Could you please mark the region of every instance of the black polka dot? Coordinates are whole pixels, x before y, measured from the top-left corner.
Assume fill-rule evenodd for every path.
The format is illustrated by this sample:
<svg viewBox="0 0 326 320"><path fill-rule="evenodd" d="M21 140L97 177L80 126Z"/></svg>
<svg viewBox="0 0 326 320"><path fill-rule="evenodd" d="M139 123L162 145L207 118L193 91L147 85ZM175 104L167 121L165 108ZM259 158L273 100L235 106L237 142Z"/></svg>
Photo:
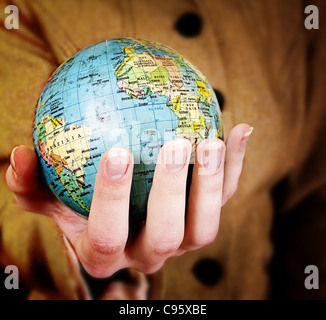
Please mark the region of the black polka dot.
<svg viewBox="0 0 326 320"><path fill-rule="evenodd" d="M208 286L212 286L218 283L222 276L222 268L219 262L211 258L204 258L200 260L199 260L194 266L192 271L197 279L199 281L203 284Z"/></svg>
<svg viewBox="0 0 326 320"><path fill-rule="evenodd" d="M175 25L175 29L182 35L186 37L193 37L197 36L201 33L203 25L203 21L201 17L201 16L196 13L188 12L189 13L185 13L176 21Z"/></svg>
<svg viewBox="0 0 326 320"><path fill-rule="evenodd" d="M222 112L224 107L225 101L223 94L219 91L220 90L214 89L215 94L219 103L219 105Z"/></svg>

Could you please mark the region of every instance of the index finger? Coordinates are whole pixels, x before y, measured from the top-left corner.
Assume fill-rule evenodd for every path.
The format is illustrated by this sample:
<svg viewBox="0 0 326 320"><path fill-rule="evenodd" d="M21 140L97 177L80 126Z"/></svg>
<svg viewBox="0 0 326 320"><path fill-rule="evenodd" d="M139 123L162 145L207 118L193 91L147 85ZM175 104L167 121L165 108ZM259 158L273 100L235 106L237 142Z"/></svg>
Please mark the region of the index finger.
<svg viewBox="0 0 326 320"><path fill-rule="evenodd" d="M129 222L129 202L133 168L133 158L132 154L128 149L115 147L105 152L101 159L96 178L91 208L86 230L80 236L76 244L76 251L86 270L92 275L98 277L107 277L114 271L117 264L123 264L124 250L128 238Z"/></svg>

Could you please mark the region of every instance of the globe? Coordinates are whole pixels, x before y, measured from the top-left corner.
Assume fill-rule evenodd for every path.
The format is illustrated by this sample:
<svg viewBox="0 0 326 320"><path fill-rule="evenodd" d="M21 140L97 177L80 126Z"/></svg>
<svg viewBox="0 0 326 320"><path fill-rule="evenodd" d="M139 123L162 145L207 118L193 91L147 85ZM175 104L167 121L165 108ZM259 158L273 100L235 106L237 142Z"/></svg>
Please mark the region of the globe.
<svg viewBox="0 0 326 320"><path fill-rule="evenodd" d="M33 141L44 179L57 198L78 214L88 218L90 211L96 174L101 157L106 150L117 145L131 149L135 162L130 197L130 222L135 223L146 218L147 200L152 183L156 160L160 149L166 141L180 137L189 139L193 145L192 163L196 147L200 141L212 137L223 138L223 131L221 113L214 91L203 74L181 55L169 47L159 43L142 39L116 38L94 44L78 52L58 67L46 84L36 105L33 127Z"/></svg>

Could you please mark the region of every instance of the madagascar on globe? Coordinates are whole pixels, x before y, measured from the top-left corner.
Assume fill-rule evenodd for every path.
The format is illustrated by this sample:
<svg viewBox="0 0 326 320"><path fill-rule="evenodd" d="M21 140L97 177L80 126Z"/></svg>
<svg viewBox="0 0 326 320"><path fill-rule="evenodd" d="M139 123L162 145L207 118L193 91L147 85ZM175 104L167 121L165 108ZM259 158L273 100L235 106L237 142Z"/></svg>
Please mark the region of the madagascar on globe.
<svg viewBox="0 0 326 320"><path fill-rule="evenodd" d="M130 149L133 153L135 162L130 199L130 224L143 220L146 216L147 201L152 182L157 156L164 143L179 136L189 139L193 146L193 154L198 143L204 139L212 137L223 138L223 131L221 113L214 91L202 73L188 61L174 50L162 44L141 39L117 38L94 44L78 52L58 67L46 84L36 106L33 129L34 146L39 159L41 170L46 181L52 191L63 203L82 216L88 217L92 200L96 174L102 154L108 149L114 146L120 146Z"/></svg>

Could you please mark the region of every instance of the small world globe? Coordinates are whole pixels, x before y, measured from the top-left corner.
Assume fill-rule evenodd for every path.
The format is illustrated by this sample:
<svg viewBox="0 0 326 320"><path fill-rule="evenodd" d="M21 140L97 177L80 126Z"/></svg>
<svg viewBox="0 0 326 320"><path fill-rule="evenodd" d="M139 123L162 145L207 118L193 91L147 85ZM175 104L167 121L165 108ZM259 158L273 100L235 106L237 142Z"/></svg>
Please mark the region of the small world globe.
<svg viewBox="0 0 326 320"><path fill-rule="evenodd" d="M58 67L46 84L36 105L33 127L33 139L42 174L46 182L57 198L78 214L87 218L89 216L98 166L103 153L111 147L121 146L131 150L134 157L134 167L130 198L130 223L136 223L146 218L147 199L151 188L156 161L159 152L164 143L175 138L188 138L193 145L192 161L196 147L202 140L213 137L223 138L223 131L221 113L214 91L203 74L181 55L171 48L159 43L141 39L123 38L116 38L94 44L78 52Z"/></svg>

